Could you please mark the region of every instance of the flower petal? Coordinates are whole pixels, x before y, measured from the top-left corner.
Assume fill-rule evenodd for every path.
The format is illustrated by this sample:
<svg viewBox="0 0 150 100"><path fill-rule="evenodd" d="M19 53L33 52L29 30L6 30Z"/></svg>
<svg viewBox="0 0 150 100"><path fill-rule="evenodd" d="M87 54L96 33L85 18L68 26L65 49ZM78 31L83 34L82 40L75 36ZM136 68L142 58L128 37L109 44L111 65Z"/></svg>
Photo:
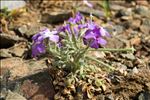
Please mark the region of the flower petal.
<svg viewBox="0 0 150 100"><path fill-rule="evenodd" d="M59 42L59 36L57 35L52 35L49 37L49 41L50 39L51 41L56 43Z"/></svg>
<svg viewBox="0 0 150 100"><path fill-rule="evenodd" d="M100 37L98 39L98 43L102 45L104 45L108 42L106 40Z"/></svg>
<svg viewBox="0 0 150 100"><path fill-rule="evenodd" d="M96 48L96 49L100 47L98 43L99 42L95 40L91 42L90 47L92 48Z"/></svg>

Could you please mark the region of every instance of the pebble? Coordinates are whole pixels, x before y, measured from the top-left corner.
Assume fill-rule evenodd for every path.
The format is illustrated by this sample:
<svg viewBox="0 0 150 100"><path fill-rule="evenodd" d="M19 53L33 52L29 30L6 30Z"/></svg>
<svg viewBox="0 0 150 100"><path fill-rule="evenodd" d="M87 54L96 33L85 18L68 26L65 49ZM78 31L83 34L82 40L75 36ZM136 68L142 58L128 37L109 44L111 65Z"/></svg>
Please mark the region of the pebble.
<svg viewBox="0 0 150 100"><path fill-rule="evenodd" d="M127 69L127 66L123 64L119 63L117 63L117 71L118 69L120 73L125 74Z"/></svg>
<svg viewBox="0 0 150 100"><path fill-rule="evenodd" d="M114 34L113 32L114 35L122 33L124 31L124 27L120 25L115 25L113 28Z"/></svg>
<svg viewBox="0 0 150 100"><path fill-rule="evenodd" d="M25 25L23 25L18 28L16 30L18 34L19 35L24 36L24 33L25 35L28 30L27 26Z"/></svg>
<svg viewBox="0 0 150 100"><path fill-rule="evenodd" d="M135 74L139 73L139 71L135 66L132 70L132 73Z"/></svg>

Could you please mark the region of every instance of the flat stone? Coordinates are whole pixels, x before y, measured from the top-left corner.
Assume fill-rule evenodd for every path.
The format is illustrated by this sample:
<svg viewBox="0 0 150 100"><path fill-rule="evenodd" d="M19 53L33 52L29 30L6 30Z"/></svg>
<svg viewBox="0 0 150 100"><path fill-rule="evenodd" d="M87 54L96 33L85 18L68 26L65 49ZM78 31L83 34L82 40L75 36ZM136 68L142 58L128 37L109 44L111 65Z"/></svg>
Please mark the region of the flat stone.
<svg viewBox="0 0 150 100"><path fill-rule="evenodd" d="M21 34L24 34L24 36L30 39L32 36L40 31L41 27L42 26L38 25L33 24L33 25L29 27L27 32Z"/></svg>
<svg viewBox="0 0 150 100"><path fill-rule="evenodd" d="M72 12L70 11L62 11L60 12L52 12L48 13L48 12L42 14L41 21L43 23L48 23L53 24L61 22L65 22L63 21L66 20L70 18L72 14Z"/></svg>
<svg viewBox="0 0 150 100"><path fill-rule="evenodd" d="M126 9L126 8L120 5L116 4L111 4L110 7L111 10L117 11L121 9Z"/></svg>
<svg viewBox="0 0 150 100"><path fill-rule="evenodd" d="M28 29L26 25L24 25L20 27L17 29L19 35L24 36L25 33L27 33Z"/></svg>
<svg viewBox="0 0 150 100"><path fill-rule="evenodd" d="M137 6L135 10L135 13L139 14L143 17L145 17L150 18L150 9L148 7L144 6L140 6L142 5L138 6Z"/></svg>
<svg viewBox="0 0 150 100"><path fill-rule="evenodd" d="M16 42L25 41L26 41L26 40L22 38L15 35L11 35L3 33L1 34L0 35L0 40L3 42L0 42L0 48L7 48L13 46Z"/></svg>
<svg viewBox="0 0 150 100"><path fill-rule="evenodd" d="M25 6L26 4L24 0L1 0L0 3L1 1L0 6L1 4L0 9L6 8L4 7L7 7L9 11L20 8Z"/></svg>
<svg viewBox="0 0 150 100"><path fill-rule="evenodd" d="M114 98L112 94L107 95L105 96L105 100L114 100Z"/></svg>
<svg viewBox="0 0 150 100"><path fill-rule="evenodd" d="M146 91L139 94L141 95L138 96L138 100L150 100L150 91Z"/></svg>
<svg viewBox="0 0 150 100"><path fill-rule="evenodd" d="M13 47L9 48L10 51L13 56L22 57L23 55L27 50L27 44L25 42L21 42L19 43L14 45Z"/></svg>
<svg viewBox="0 0 150 100"><path fill-rule="evenodd" d="M28 100L26 98L15 92L8 91L6 98L6 100Z"/></svg>
<svg viewBox="0 0 150 100"><path fill-rule="evenodd" d="M131 39L130 40L131 45L135 45L138 46L141 42L141 38L139 37L135 37Z"/></svg>
<svg viewBox="0 0 150 100"><path fill-rule="evenodd" d="M126 72L127 68L127 66L123 64L119 63L117 63L116 66L117 66L117 70L121 73L122 73L122 74Z"/></svg>
<svg viewBox="0 0 150 100"><path fill-rule="evenodd" d="M92 12L92 15L98 17L98 18L105 17L105 13L102 11L91 8L90 9L87 7L78 7L77 10L82 13L85 14L86 14L90 15Z"/></svg>
<svg viewBox="0 0 150 100"><path fill-rule="evenodd" d="M10 71L11 74L9 79L12 80L28 76L29 75L31 75L39 72L42 71L42 70L47 68L47 66L44 59L42 60L35 60L37 61L33 60L22 60L21 58L15 57L13 57L11 58L2 59L1 62L1 69L4 68Z"/></svg>
<svg viewBox="0 0 150 100"><path fill-rule="evenodd" d="M141 24L142 21L139 19L134 19L133 21L132 19L131 27L134 29L139 28Z"/></svg>
<svg viewBox="0 0 150 100"><path fill-rule="evenodd" d="M7 58L12 57L12 56L9 50L7 49L0 49L0 58Z"/></svg>
<svg viewBox="0 0 150 100"><path fill-rule="evenodd" d="M135 74L139 73L139 71L135 66L132 70L132 73Z"/></svg>
<svg viewBox="0 0 150 100"><path fill-rule="evenodd" d="M150 82L148 82L149 83L146 83L147 88L150 92Z"/></svg>
<svg viewBox="0 0 150 100"><path fill-rule="evenodd" d="M135 60L135 56L131 53L127 53L129 54L122 54L120 55L124 58L126 58L130 60Z"/></svg>
<svg viewBox="0 0 150 100"><path fill-rule="evenodd" d="M148 34L150 33L150 19L144 19L142 22L142 26L141 24L140 29L143 33Z"/></svg>
<svg viewBox="0 0 150 100"><path fill-rule="evenodd" d="M120 25L115 25L113 28L114 32L116 32L118 34L122 33L124 31L124 27Z"/></svg>
<svg viewBox="0 0 150 100"><path fill-rule="evenodd" d="M118 17L127 16L131 16L132 14L132 10L134 9L130 8L126 8L128 9L120 9L117 11L116 12L115 16Z"/></svg>

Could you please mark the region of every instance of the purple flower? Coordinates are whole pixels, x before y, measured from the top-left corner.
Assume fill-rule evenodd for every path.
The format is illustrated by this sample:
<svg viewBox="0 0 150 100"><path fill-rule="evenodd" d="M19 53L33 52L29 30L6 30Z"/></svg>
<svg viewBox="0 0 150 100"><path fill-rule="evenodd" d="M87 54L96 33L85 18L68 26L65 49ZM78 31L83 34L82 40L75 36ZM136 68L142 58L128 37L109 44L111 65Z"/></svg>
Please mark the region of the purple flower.
<svg viewBox="0 0 150 100"><path fill-rule="evenodd" d="M67 21L73 24L75 24L79 22L83 19L83 16L78 12L75 17L76 18L71 18Z"/></svg>
<svg viewBox="0 0 150 100"><path fill-rule="evenodd" d="M57 31L51 31L50 33L49 29L45 29L39 32L39 33L34 35L32 38L33 42L32 49L32 56L35 57L38 55L43 54L41 53L45 53L45 49L46 47L44 43L44 39L48 38L50 41L57 43L59 42L59 36L57 35Z"/></svg>
<svg viewBox="0 0 150 100"><path fill-rule="evenodd" d="M32 57L36 58L38 54L39 55L45 53L45 50L46 48L44 44L39 42L40 43L34 43L32 46Z"/></svg>
<svg viewBox="0 0 150 100"><path fill-rule="evenodd" d="M68 32L71 37L73 35L71 34L75 34L75 36L78 36L79 31L78 26L79 25L74 25L68 24L64 26L58 28L58 33L63 32L64 32L65 35L65 32ZM72 26L72 30L71 32L71 28ZM72 32L73 32L73 33L72 33Z"/></svg>
<svg viewBox="0 0 150 100"><path fill-rule="evenodd" d="M44 40L45 38L49 38L50 41L55 42L57 43L59 40L59 36L57 35L57 31L51 31L50 33L49 29L45 28L47 29L45 29L41 31L37 34L35 34L32 38L33 41L34 39L34 42L38 42L36 41L40 42Z"/></svg>
<svg viewBox="0 0 150 100"><path fill-rule="evenodd" d="M65 26L59 27L58 32L58 33L63 32L67 32L71 34L70 24L66 24Z"/></svg>
<svg viewBox="0 0 150 100"><path fill-rule="evenodd" d="M92 48L97 48L95 49L100 48L100 46L102 46L106 44L108 42L104 39L103 38L104 36L109 37L110 35L103 27L99 27L99 26L92 22L88 23L87 23L84 28L86 28L87 29L84 36L83 37L83 41L85 45L88 45Z"/></svg>

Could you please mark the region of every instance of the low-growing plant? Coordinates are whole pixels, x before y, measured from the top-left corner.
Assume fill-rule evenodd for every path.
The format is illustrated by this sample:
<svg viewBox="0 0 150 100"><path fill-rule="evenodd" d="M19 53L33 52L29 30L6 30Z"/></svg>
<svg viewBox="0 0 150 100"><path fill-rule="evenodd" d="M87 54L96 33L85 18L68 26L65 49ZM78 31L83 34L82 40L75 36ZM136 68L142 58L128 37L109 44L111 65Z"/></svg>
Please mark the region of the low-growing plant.
<svg viewBox="0 0 150 100"><path fill-rule="evenodd" d="M74 73L79 70L81 75L83 74L83 70L88 66L91 66L97 63L107 67L109 68L107 69L114 69L113 67L99 60L95 57L88 55L89 53L89 51L97 50L104 51L117 51L117 49L110 49L102 48L106 45L107 41L104 39L112 36L103 28L104 27L98 25L94 22L92 20L92 15L90 20L86 20L83 15L82 15L78 12L75 17L76 18L71 18L60 27L51 31L47 28L42 30L38 33L32 37L33 42L32 49L32 56L36 58L40 55L45 53L51 57L52 61L52 66L57 68L65 70L65 71ZM129 49L124 49L127 50L133 51L135 49L131 48ZM97 62L95 63L91 63L91 61Z"/></svg>

